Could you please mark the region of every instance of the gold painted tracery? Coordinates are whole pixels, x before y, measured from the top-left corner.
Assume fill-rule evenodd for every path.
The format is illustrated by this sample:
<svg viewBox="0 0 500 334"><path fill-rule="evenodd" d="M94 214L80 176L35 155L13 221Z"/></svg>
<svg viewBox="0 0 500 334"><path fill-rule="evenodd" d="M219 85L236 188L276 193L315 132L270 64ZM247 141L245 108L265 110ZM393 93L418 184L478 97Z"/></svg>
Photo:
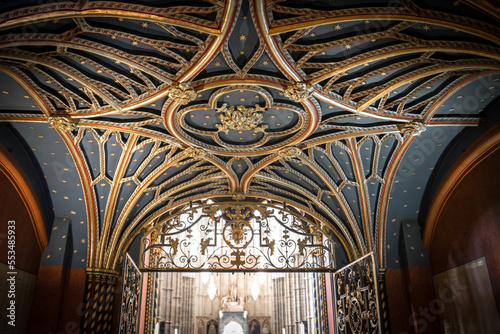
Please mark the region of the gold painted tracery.
<svg viewBox="0 0 500 334"><path fill-rule="evenodd" d="M365 7L323 10L287 6L287 1L250 0L245 20L256 32L255 47L239 67L231 53L230 37L239 33L236 21L243 18L243 2L236 0L218 1L206 0L206 6L195 7L188 4L162 8L116 2L66 2L41 4L0 13L0 70L12 78L26 91L36 109L1 112L0 122L50 122L59 133L76 165L86 203L88 230L87 267L116 269L122 254L144 227L150 228L160 218L192 201L225 199L286 202L311 216L309 223L327 236L333 235L343 247L351 260L375 250L381 266L385 265L387 215L391 191L399 165L416 137L431 126L467 126L479 124L480 116L458 115L436 116L440 107L460 89L480 78L498 73L500 66L500 28L493 24L467 16L420 8L408 0L391 7ZM306 38L326 27L341 29L343 23L393 21L379 30L312 40ZM240 112L239 117L219 119L221 127L210 130L185 122L188 113L206 109ZM289 127L274 131L257 115L265 115L272 108L288 109L298 120ZM222 107L218 100L226 94L238 94L240 90L253 91L261 100L258 105L243 102ZM217 136L235 130L253 132L264 137L260 142L226 143ZM58 20L68 20L76 27L59 32L10 30L31 25L57 24ZM410 33L422 25L463 33L456 38ZM132 33L122 25L132 22L148 27L154 24L165 34ZM116 154L117 166L111 174L106 153L112 143L121 149ZM241 235L247 226L243 218L233 226L233 239L242 242ZM369 163L364 162L360 153L367 147L374 152ZM346 56L335 58L327 52L340 47ZM117 38L130 44L128 48L120 48L111 43ZM100 26L95 19L113 19L114 25ZM350 53L356 43L375 45ZM347 199L346 190L356 194L356 204ZM105 199L99 196L99 187L110 189ZM370 193L369 187L374 184L380 187L377 193ZM52 52L36 52L42 46L51 47ZM389 44L377 45L377 40L392 40ZM119 195L127 189L134 189L126 196ZM137 166L132 163L143 152ZM330 117L331 108L339 111Z"/></svg>

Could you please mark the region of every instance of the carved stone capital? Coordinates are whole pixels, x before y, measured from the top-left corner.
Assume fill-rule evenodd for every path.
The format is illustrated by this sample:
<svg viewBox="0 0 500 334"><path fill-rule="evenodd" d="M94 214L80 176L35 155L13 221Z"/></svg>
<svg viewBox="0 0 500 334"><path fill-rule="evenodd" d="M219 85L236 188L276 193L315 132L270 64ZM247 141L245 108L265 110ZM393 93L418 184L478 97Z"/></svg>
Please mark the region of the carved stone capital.
<svg viewBox="0 0 500 334"><path fill-rule="evenodd" d="M296 102L303 102L309 98L312 95L313 89L312 85L300 82L292 85L290 85L284 88L284 95L289 98Z"/></svg>
<svg viewBox="0 0 500 334"><path fill-rule="evenodd" d="M178 83L173 83L168 93L169 98L176 100L180 105L184 105L188 103L196 98L197 94L194 90L188 83L184 83L176 84Z"/></svg>
<svg viewBox="0 0 500 334"><path fill-rule="evenodd" d="M415 136L420 136L422 132L426 130L426 128L425 124L420 121L412 121L403 125L397 125L399 130L403 135L407 135L417 137Z"/></svg>
<svg viewBox="0 0 500 334"><path fill-rule="evenodd" d="M281 149L277 152L280 157L285 158L296 158L300 156L302 152L299 148L292 146L290 147L286 147Z"/></svg>
<svg viewBox="0 0 500 334"><path fill-rule="evenodd" d="M194 147L189 147L184 150L184 154L189 157L192 158L200 158L206 155L206 152L202 149Z"/></svg>
<svg viewBox="0 0 500 334"><path fill-rule="evenodd" d="M52 115L48 117L48 122L52 128L54 128L63 131L69 131L73 130L76 126L76 124L73 120L69 115Z"/></svg>

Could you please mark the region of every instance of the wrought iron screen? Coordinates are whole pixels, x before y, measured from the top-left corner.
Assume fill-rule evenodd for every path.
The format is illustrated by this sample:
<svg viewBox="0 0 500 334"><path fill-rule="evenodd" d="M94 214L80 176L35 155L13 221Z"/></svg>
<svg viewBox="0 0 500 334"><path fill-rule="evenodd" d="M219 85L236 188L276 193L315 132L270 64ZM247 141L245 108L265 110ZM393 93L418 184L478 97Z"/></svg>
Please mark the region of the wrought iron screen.
<svg viewBox="0 0 500 334"><path fill-rule="evenodd" d="M127 252L124 264L123 272L122 293L120 319L119 334L134 334L139 332L138 328L141 288L142 277L141 273Z"/></svg>
<svg viewBox="0 0 500 334"><path fill-rule="evenodd" d="M245 270L296 270L331 271L334 267L333 245L330 239L316 227L317 222L312 222L285 206L279 208L261 204L237 202L219 203L200 202L190 205L180 212L156 223L153 228L142 240L141 270L152 271L169 270L188 271L203 270L228 270L232 271Z"/></svg>
<svg viewBox="0 0 500 334"><path fill-rule="evenodd" d="M377 280L377 273L373 253L370 253L336 272L334 276L336 311L336 321L337 333L345 334L372 333L370 334L381 333Z"/></svg>

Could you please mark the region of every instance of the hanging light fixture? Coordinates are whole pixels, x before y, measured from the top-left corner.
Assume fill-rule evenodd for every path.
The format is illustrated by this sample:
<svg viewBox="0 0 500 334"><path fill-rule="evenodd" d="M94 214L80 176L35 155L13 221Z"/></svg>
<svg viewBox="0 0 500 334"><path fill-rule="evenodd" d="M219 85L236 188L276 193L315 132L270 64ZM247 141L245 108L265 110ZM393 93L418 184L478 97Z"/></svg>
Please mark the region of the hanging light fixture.
<svg viewBox="0 0 500 334"><path fill-rule="evenodd" d="M256 301L259 295L259 293L260 289L257 281L257 277L255 274L253 277L253 283L251 289L252 296L254 300L255 301Z"/></svg>
<svg viewBox="0 0 500 334"><path fill-rule="evenodd" d="M209 272L201 272L201 279L204 285L206 285L209 280L210 276Z"/></svg>
<svg viewBox="0 0 500 334"><path fill-rule="evenodd" d="M208 293L210 300L213 300L215 296L216 290L215 284L214 282L214 278L213 274L211 275L210 276L210 281L207 291L208 289Z"/></svg>

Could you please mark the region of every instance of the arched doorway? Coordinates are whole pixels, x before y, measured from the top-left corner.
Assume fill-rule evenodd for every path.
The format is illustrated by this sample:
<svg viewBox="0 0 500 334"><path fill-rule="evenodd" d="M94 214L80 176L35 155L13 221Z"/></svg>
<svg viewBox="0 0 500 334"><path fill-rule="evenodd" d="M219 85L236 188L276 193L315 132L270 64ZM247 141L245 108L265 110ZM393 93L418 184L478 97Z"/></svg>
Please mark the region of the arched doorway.
<svg viewBox="0 0 500 334"><path fill-rule="evenodd" d="M160 314L151 315L175 326L179 333L189 333L193 320L219 314L219 333L249 333L249 324L246 318L247 310L252 306L254 311L259 309L254 302L268 303L272 309L268 314L251 314L251 316L269 320L263 328L254 328L254 332L273 332L295 333L301 330L306 333L327 333L335 315L350 315L345 302L337 311L333 295L336 289L332 275L335 270L333 232L309 213L287 204L267 200L216 202L207 199L191 202L156 218L142 239L141 270L156 272L170 272L176 276L171 279L159 279L167 285L160 284L159 301L178 300L183 303L166 303ZM374 301L369 306L359 310L371 324L360 324L378 329L376 290L366 296ZM267 273L271 292L265 299L259 296L259 278L257 272ZM241 321L231 319L232 313L245 313L245 319ZM206 283L196 277L205 272L210 274ZM370 280L376 272L371 268L365 273ZM221 277L229 275L230 279Z"/></svg>
<svg viewBox="0 0 500 334"><path fill-rule="evenodd" d="M219 321L221 330L220 333L223 334L248 334L248 324L247 313L246 311L242 312L232 312L224 311L220 313L220 319Z"/></svg>
<svg viewBox="0 0 500 334"><path fill-rule="evenodd" d="M222 334L244 334L242 326L238 323L234 321L231 321L225 326Z"/></svg>

